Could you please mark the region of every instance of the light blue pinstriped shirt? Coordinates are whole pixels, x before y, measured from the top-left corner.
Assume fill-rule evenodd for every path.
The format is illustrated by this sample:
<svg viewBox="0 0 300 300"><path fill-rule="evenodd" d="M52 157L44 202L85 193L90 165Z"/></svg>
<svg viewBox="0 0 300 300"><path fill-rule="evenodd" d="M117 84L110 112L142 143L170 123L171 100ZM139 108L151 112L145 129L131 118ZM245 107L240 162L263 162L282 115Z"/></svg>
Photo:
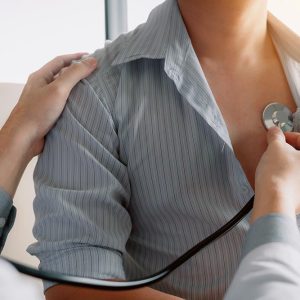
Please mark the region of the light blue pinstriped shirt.
<svg viewBox="0 0 300 300"><path fill-rule="evenodd" d="M62 116L47 138L45 149L38 162L35 172L36 199L34 205L36 219L34 234L39 242L29 247L29 252L41 260L41 268L71 274L99 278L130 278L157 271L224 224L252 197L253 191L233 151L225 123L206 80L187 33L175 0L168 0L153 11L146 24L119 38L103 50L97 51L94 55L99 59L101 67L87 79L79 83L73 90ZM189 299L221 299L234 274L240 258L241 248L248 225L245 220L231 232L195 257L156 286L159 290ZM290 81L292 93L296 90ZM282 55L285 66L287 62Z"/></svg>

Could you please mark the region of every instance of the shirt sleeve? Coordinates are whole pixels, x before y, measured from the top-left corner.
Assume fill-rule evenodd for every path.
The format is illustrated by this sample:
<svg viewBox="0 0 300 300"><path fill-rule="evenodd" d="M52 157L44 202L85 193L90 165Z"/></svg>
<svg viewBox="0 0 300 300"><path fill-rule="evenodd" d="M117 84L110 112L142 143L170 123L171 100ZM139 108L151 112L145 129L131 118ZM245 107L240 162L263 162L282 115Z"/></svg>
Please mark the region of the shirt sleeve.
<svg viewBox="0 0 300 300"><path fill-rule="evenodd" d="M8 234L10 231L14 223L16 214L16 208L13 206L11 197L7 194L4 190L0 189L0 253L1 253L5 244Z"/></svg>
<svg viewBox="0 0 300 300"><path fill-rule="evenodd" d="M34 175L36 198L34 202L34 209L36 218L33 232L38 242L29 247L28 252L39 257L41 269L78 276L107 279L111 278L125 279L122 263L122 255L131 230L131 219L127 210L130 197L130 187L126 165L119 160L119 141L112 115L105 101L99 98L85 79L72 90L64 111L54 128L47 137L44 150L38 161ZM54 283L44 283L45 290Z"/></svg>
<svg viewBox="0 0 300 300"><path fill-rule="evenodd" d="M246 243L244 251L245 255L225 296L225 300L236 300L240 299L243 294L243 300L258 299L274 300L278 299L299 299L300 289L300 237L297 225L295 221L287 216L276 214L272 214L259 219L251 226L247 236Z"/></svg>

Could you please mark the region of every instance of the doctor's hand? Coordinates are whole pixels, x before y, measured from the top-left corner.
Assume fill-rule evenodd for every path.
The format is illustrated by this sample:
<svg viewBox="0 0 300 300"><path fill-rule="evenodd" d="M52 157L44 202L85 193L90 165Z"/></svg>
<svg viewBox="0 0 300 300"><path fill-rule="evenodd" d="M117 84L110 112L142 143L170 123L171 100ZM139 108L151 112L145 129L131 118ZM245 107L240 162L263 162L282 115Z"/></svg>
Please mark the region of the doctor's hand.
<svg viewBox="0 0 300 300"><path fill-rule="evenodd" d="M29 161L43 150L45 136L58 119L63 110L70 92L73 87L82 79L88 76L96 69L97 63L96 59L92 57L88 57L83 59L79 62L84 53L59 56L48 63L40 69L30 75L17 104L11 113L7 121L0 131L0 187L13 196L22 174ZM72 63L75 59L77 61Z"/></svg>
<svg viewBox="0 0 300 300"><path fill-rule="evenodd" d="M54 59L37 71L31 74L24 88L18 103L12 112L7 124L13 128L13 132L22 132L23 138L25 139L24 143L29 147L29 159L38 154L42 151L44 144L44 137L55 123L62 112L71 89L82 79L91 74L96 67L97 61L92 57L88 57L80 62L71 64L73 60L78 60L82 57L82 53L60 56Z"/></svg>
<svg viewBox="0 0 300 300"><path fill-rule="evenodd" d="M283 133L279 128L275 127L268 131L267 136L268 146L259 163L256 170L255 181L255 196L254 207L252 215L252 222L253 222L260 217L270 213L282 213L295 218L295 214L300 210L300 150L300 133Z"/></svg>

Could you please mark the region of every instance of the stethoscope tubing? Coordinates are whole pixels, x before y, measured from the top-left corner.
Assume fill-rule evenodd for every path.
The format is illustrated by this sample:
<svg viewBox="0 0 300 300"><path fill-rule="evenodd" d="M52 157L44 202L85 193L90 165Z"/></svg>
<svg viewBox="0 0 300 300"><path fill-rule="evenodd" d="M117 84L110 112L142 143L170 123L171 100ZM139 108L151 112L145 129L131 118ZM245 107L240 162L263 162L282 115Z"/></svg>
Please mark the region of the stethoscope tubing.
<svg viewBox="0 0 300 300"><path fill-rule="evenodd" d="M63 274L41 270L38 270L28 266L24 265L2 256L1 257L12 264L18 271L26 275L41 279L69 285L108 290L126 290L144 287L152 284L164 278L204 248L228 232L235 226L250 212L253 207L254 199L254 195L243 208L228 222L212 234L197 244L173 262L163 269L149 276L134 280L126 281L114 281L88 278ZM293 131L293 115L285 105L274 102L267 105L263 112L262 120L266 129L274 126L278 126L284 131Z"/></svg>
<svg viewBox="0 0 300 300"><path fill-rule="evenodd" d="M163 269L149 276L134 280L126 281L115 281L96 279L74 276L36 269L19 263L2 256L0 257L12 264L19 272L33 277L62 284L106 290L126 290L140 288L151 285L163 279L172 272L192 257L200 251L235 227L251 210L253 207L254 195L241 210L228 222L208 237L201 241L178 258L173 262Z"/></svg>

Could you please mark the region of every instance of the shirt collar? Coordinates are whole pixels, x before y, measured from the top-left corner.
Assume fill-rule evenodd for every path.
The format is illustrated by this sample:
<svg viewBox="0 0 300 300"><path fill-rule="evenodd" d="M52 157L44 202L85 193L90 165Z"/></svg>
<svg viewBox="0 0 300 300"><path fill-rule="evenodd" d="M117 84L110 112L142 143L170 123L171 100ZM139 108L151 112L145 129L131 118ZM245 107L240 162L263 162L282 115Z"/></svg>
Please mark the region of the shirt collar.
<svg viewBox="0 0 300 300"><path fill-rule="evenodd" d="M178 91L183 97L206 121L220 136L223 139L230 145L230 139L224 122L220 112L213 100L214 98L206 80L199 62L195 53L184 23L176 0L166 0L165 2L153 10L150 15L147 22L129 34L124 36L125 40L122 41L122 48L112 64L115 65L130 62L141 58L160 59L164 59L164 70L169 78L174 82Z"/></svg>
<svg viewBox="0 0 300 300"><path fill-rule="evenodd" d="M176 0L166 0L165 2L153 10L148 19L147 23L140 25L137 29L126 35L121 43L122 47L112 64L116 65L125 63L143 58L156 59L164 59L164 70L171 80L172 79L179 92L183 97L206 121L227 144L232 149L230 138L224 120L211 91L191 42L184 23ZM289 55L293 57L293 63L299 66L300 58L299 48L288 46L297 41L299 44L300 38L277 19L273 15L269 14L268 19L268 23L277 45L284 53L288 51ZM292 69L296 72L296 67ZM284 44L288 41L288 45Z"/></svg>
<svg viewBox="0 0 300 300"><path fill-rule="evenodd" d="M122 49L112 63L114 65L125 63L142 58L159 59L163 59L167 58L169 51L173 52L177 50L184 55L188 46L189 37L185 28L176 0L166 0L166 1L154 9L151 13L146 23L141 25L129 34L124 36L125 40Z"/></svg>

